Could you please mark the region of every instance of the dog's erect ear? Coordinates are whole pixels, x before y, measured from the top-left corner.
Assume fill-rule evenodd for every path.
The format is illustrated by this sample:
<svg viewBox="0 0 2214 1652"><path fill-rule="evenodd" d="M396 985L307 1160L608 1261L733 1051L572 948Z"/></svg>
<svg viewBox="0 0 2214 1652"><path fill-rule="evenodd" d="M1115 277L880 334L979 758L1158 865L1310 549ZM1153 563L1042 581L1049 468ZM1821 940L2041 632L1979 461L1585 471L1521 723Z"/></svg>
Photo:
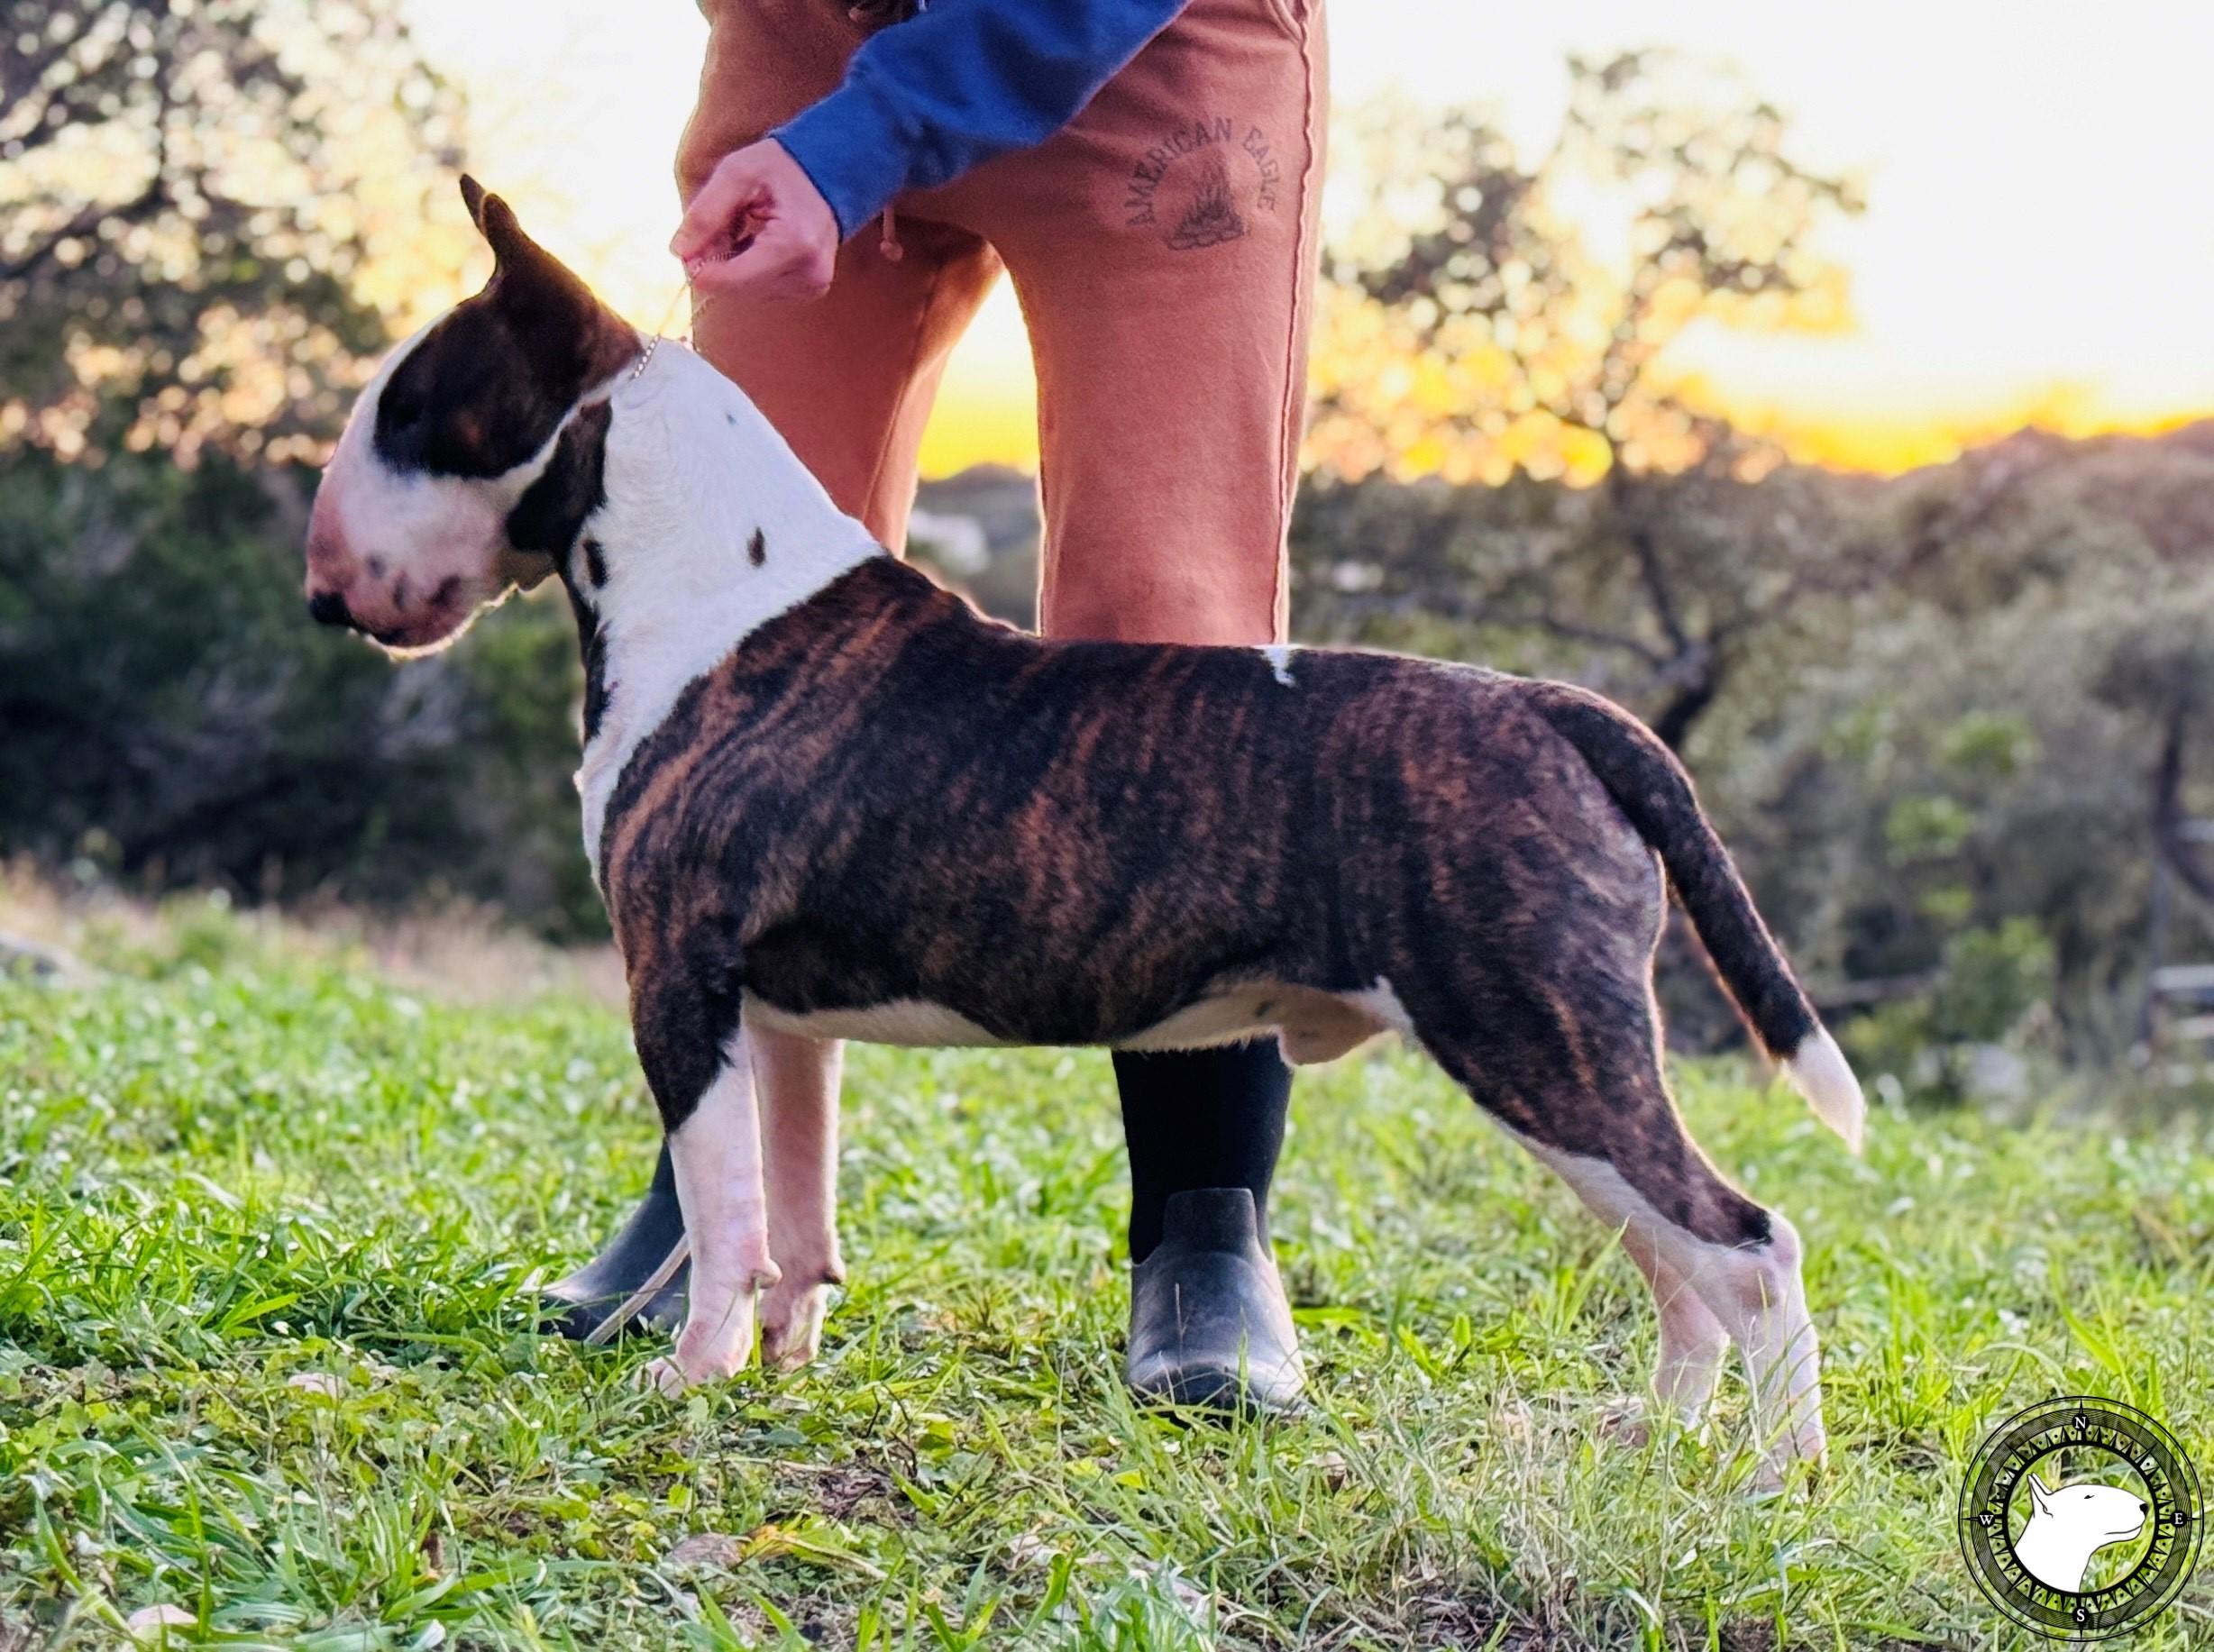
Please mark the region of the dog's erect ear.
<svg viewBox="0 0 2214 1652"><path fill-rule="evenodd" d="M486 191L473 178L464 176L460 184L473 221L495 253L495 269L483 296L535 346L562 354L572 344L587 365L587 377L597 377L636 349L635 333L600 303L582 279L523 231L512 208L499 196Z"/></svg>
<svg viewBox="0 0 2214 1652"><path fill-rule="evenodd" d="M2050 1514L2053 1493L2033 1471L2027 1477L2034 1508L2039 1514Z"/></svg>
<svg viewBox="0 0 2214 1652"><path fill-rule="evenodd" d="M470 178L461 179L462 199L496 256L495 267L483 290L459 304L396 361L376 403L373 447L380 461L393 471L480 479L503 476L544 449L582 395L640 355L644 347L636 332L598 300L586 282L524 233L507 204Z"/></svg>
<svg viewBox="0 0 2214 1652"><path fill-rule="evenodd" d="M517 269L532 269L550 265L569 273L522 230L516 215L505 200L497 195L484 194L474 215L479 227L495 254L496 269L502 271Z"/></svg>
<svg viewBox="0 0 2214 1652"><path fill-rule="evenodd" d="M495 253L496 273L517 269L536 272L554 271L572 281L576 278L523 231L512 208L499 196L489 192L471 176L464 175L460 181L461 193L471 220Z"/></svg>

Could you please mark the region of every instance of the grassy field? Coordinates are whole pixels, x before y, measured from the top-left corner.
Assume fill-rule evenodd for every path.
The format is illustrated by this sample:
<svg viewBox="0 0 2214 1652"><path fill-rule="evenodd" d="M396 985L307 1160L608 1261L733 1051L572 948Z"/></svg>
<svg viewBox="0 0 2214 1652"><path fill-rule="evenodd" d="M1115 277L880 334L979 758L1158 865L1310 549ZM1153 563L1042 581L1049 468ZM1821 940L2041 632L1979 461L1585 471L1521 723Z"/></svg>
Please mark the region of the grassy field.
<svg viewBox="0 0 2214 1652"><path fill-rule="evenodd" d="M1853 1162L1791 1096L1725 1065L1680 1071L1682 1103L1712 1154L1800 1227L1827 1355L1834 1467L1812 1494L1751 1500L1736 1383L1709 1431L1625 1447L1604 1426L1609 1401L1643 1384L1654 1331L1641 1284L1607 1235L1421 1062L1390 1049L1302 1078L1275 1223L1314 1381L1312 1413L1287 1425L1192 1428L1132 1411L1118 1384L1124 1177L1105 1061L1093 1054L854 1054L843 1156L847 1289L814 1368L672 1403L635 1386L652 1342L588 1353L533 1333L529 1288L581 1256L643 1182L656 1131L617 1013L577 990L506 996L491 954L465 995L381 974L364 956L191 908L158 926L84 939L108 973L86 985L0 983L0 1648L118 1646L133 1612L177 1608L171 1644L311 1647L1725 1647L2016 1645L1966 1580L1952 1529L1958 1471L1988 1420L2053 1392L2100 1391L2163 1414L2204 1465L2214 1428L2214 1164L2203 1137L2013 1129L1878 1109L1867 1160ZM2214 1645L2214 1577L2207 1572L2136 1648Z"/></svg>

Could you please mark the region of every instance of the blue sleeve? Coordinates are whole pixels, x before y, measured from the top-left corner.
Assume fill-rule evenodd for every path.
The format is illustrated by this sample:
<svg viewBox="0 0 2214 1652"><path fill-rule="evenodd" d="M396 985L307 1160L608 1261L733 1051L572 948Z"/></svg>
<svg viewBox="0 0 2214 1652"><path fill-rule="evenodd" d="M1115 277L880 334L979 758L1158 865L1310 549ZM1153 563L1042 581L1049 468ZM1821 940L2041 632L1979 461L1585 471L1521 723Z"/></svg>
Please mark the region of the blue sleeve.
<svg viewBox="0 0 2214 1652"><path fill-rule="evenodd" d="M1075 115L1097 90L1176 15L1187 0L938 0L913 17L879 31L856 50L839 88L771 133L807 173L835 213L842 234L850 235L902 190L941 185L991 158L1044 141Z"/></svg>

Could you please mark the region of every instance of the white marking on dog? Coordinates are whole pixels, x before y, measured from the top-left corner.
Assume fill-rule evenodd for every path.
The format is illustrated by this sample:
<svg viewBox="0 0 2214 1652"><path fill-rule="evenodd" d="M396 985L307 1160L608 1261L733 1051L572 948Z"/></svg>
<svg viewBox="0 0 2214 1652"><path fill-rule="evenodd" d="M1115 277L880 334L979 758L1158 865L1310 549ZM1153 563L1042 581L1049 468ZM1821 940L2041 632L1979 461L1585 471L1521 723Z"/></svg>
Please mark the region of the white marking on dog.
<svg viewBox="0 0 2214 1652"><path fill-rule="evenodd" d="M1131 1051L1156 1052L1209 1048L1249 1040L1277 1031L1291 997L1301 990L1279 982L1256 981L1219 988L1118 1042L1115 1047Z"/></svg>
<svg viewBox="0 0 2214 1652"><path fill-rule="evenodd" d="M1277 981L1259 981L1220 988L1148 1027L1114 1043L1118 1049L1157 1052L1214 1047L1276 1035L1285 1061L1298 1066L1334 1061L1386 1028L1352 997Z"/></svg>
<svg viewBox="0 0 2214 1652"><path fill-rule="evenodd" d="M1114 1047L1137 1051L1165 1051L1213 1047L1275 1034L1286 1062L1297 1065L1317 1064L1339 1058L1385 1028L1345 997L1282 981L1264 981L1221 988L1121 1041Z"/></svg>
<svg viewBox="0 0 2214 1652"><path fill-rule="evenodd" d="M1781 1065L1787 1081L1805 1098L1818 1118L1841 1136L1856 1155L1862 1151L1866 1107L1861 1085L1835 1041L1826 1030L1817 1027Z"/></svg>
<svg viewBox="0 0 2214 1652"><path fill-rule="evenodd" d="M1278 643L1260 646L1257 651L1270 663L1275 680L1285 687L1296 686L1290 667L1291 657L1294 652L1294 645Z"/></svg>
<svg viewBox="0 0 2214 1652"><path fill-rule="evenodd" d="M741 1017L751 1025L815 1039L844 1039L907 1047L1006 1047L1011 1044L952 1009L932 1001L914 999L890 1000L877 1005L800 1012L788 1011L749 995L743 999Z"/></svg>
<svg viewBox="0 0 2214 1652"><path fill-rule="evenodd" d="M688 349L666 342L645 373L616 388L602 475L608 504L591 519L590 531L605 545L608 579L594 603L607 639L608 710L579 771L585 847L596 875L606 807L625 764L639 744L664 720L687 686L718 665L753 630L811 597L871 556L887 554L858 521L844 514L738 387ZM755 565L746 548L756 531L763 536L764 561Z"/></svg>
<svg viewBox="0 0 2214 1652"><path fill-rule="evenodd" d="M1349 1003L1386 1027L1411 1037L1413 1034L1413 1020L1395 991L1388 977L1379 974L1370 987L1345 996Z"/></svg>
<svg viewBox="0 0 2214 1652"><path fill-rule="evenodd" d="M1781 1486L1785 1468L1795 1457L1820 1463L1827 1454L1819 1383L1819 1346L1804 1296L1797 1231L1779 1215L1770 1211L1770 1238L1763 1245L1732 1246L1702 1241L1659 1211L1604 1159L1569 1154L1509 1130L1532 1155L1555 1170L1605 1223L1632 1236L1695 1293L1740 1347L1746 1358L1752 1393L1752 1419L1762 1468L1756 1483L1762 1490ZM1667 1378L1674 1400L1687 1400L1696 1370Z"/></svg>
<svg viewBox="0 0 2214 1652"><path fill-rule="evenodd" d="M2033 1514L2021 1534L2011 1540L2015 1555L2027 1571L2052 1588L2078 1593L2092 1555L2102 1547L2136 1538L2143 1529L2148 1511L2145 1499L2124 1488L2093 1482L2047 1489L2034 1473L2028 1476Z"/></svg>
<svg viewBox="0 0 2214 1652"><path fill-rule="evenodd" d="M761 1131L748 1040L743 1029L724 1047L722 1066L691 1116L668 1137L678 1196L692 1255L687 1317L672 1356L654 1360L645 1369L646 1379L665 1392L732 1375L745 1364L753 1348L756 1291L776 1283L780 1274L769 1249Z"/></svg>
<svg viewBox="0 0 2214 1652"><path fill-rule="evenodd" d="M1624 1247L1645 1273L1655 1299L1659 1319L1659 1343L1653 1385L1657 1400L1674 1412L1686 1428L1696 1428L1704 1417L1717 1383L1722 1359L1729 1346L1728 1331L1701 1299L1693 1284L1660 1255L1659 1247L1649 1241L1641 1244L1627 1227L1622 1231Z"/></svg>

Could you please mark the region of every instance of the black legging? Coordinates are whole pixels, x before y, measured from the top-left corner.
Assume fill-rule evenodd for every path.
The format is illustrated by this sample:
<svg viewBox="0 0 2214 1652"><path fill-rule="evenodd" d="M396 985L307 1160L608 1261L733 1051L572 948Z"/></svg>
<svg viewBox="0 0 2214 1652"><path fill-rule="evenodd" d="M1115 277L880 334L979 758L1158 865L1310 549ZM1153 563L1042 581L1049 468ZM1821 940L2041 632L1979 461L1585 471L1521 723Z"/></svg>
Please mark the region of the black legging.
<svg viewBox="0 0 2214 1652"><path fill-rule="evenodd" d="M1267 1234L1267 1200L1285 1129L1292 1077L1273 1037L1219 1049L1152 1054L1117 1052L1113 1056L1132 1179L1132 1201L1129 1241L1132 1263L1143 1261L1160 1240L1163 1206L1169 1195L1192 1189L1243 1186L1251 1190L1264 1239Z"/></svg>

